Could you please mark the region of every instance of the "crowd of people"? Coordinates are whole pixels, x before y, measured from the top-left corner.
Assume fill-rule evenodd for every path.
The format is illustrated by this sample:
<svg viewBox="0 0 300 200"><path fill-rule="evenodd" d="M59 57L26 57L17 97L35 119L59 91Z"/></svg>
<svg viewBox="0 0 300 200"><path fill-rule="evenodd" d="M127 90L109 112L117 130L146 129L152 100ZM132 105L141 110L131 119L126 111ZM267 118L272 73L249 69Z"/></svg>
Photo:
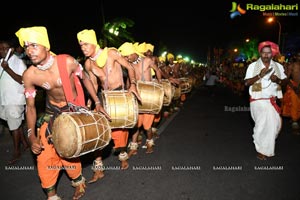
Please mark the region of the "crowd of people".
<svg viewBox="0 0 300 200"><path fill-rule="evenodd" d="M1 65L1 118L6 121L13 137L14 147L13 159L7 164L15 164L21 157L21 144L24 149L30 148L37 161L37 168L42 187L49 200L60 199L56 191L56 186L60 170L51 170L52 168L59 169L64 169L71 180L72 185L75 189L72 199L79 199L85 194L86 180L82 173L82 164L79 156L72 158L67 158L59 154L56 148L53 134L55 121L62 113L71 113L83 111L93 113L101 113L111 124L111 137L113 145L113 151L117 152L121 170L128 170L130 157L136 155L145 137L146 154L153 153L158 125L161 121L163 112L174 112L182 106L193 86L201 84L196 80L202 80L203 72L185 63L174 60L174 55L170 53L164 61L153 55L154 45L145 42L139 43L126 42L117 48L111 47L100 48L98 44L95 31L91 29L86 29L77 33L78 43L85 57L83 64L68 54L56 54L52 51L46 27L40 26L19 28L15 34L20 44L13 46L7 41L0 41ZM106 109L104 104L106 95L113 95L119 92L123 95L131 94L137 104L135 112L137 117L133 124L128 127L124 125L113 126L112 122L119 116L115 116ZM90 151L95 155L92 166L94 174L88 183L94 183L104 176L104 164L102 160L102 148ZM161 93L150 91L150 102L146 102L145 89L143 84L160 89ZM155 98L155 93L159 102L154 111L151 104ZM45 100L43 109L39 108L40 99ZM12 91L10 87L3 88L8 85L15 85L16 89ZM26 127L25 137L22 125L25 121ZM24 60L24 56L28 57L30 62ZM21 47L23 52L15 51ZM12 97L19 102L11 101ZM149 103L149 108L143 107ZM163 82L168 84L164 87ZM142 112L143 108L147 110Z"/></svg>
<svg viewBox="0 0 300 200"><path fill-rule="evenodd" d="M255 124L253 130L253 139L258 159L264 160L275 155L275 141L282 127L282 116L291 118L293 133L299 135L299 122L300 114L299 95L300 51L296 54L295 59L289 63L282 64L273 59L279 54L279 48L275 43L267 41L260 43L258 47L260 58L230 72L223 64L218 67L197 67L175 56L170 52L164 57L154 55L154 46L150 43L144 42L138 43L125 42L119 47L102 47L98 44L96 34L93 29L85 29L77 33L78 45L84 56L84 61L79 61L69 54L61 54L57 55L51 50L46 27L40 26L19 28L15 34L18 40L18 44L13 44L8 40L0 41L0 54L1 58L0 77L0 118L7 123L13 139L14 150L12 159L7 164L15 164L21 156L21 152L30 148L37 160L37 167L41 185L49 200L60 199L56 191L56 185L60 170L49 170L49 167L64 168L75 189L73 199L79 199L85 194L86 180L82 173L82 164L79 156L74 158L65 158L56 151L52 135L54 120L63 113L86 111L99 113L105 117L110 124L113 151L118 155L121 170L128 170L130 157L135 156L144 141L145 154L152 154L155 150L155 141L158 137L158 126L164 118L180 109L193 89L202 86L206 86L211 96L215 95L214 90L217 84L221 84L232 89L240 95L245 91L249 91L250 101L250 113ZM121 94L122 106L133 106L128 104L128 98L134 98L129 104L136 104L135 110L132 114L134 119L133 123L127 124L126 120L123 124L113 123L121 117L116 115L124 113L113 113L107 109L107 98L119 98ZM104 177L104 165L102 157L102 147L91 151L95 157L92 163L93 176L87 183L94 183ZM45 107L39 109L38 98L41 94ZM151 87L156 89L151 89L149 103L146 88ZM26 126L25 138L23 129L25 120Z"/></svg>

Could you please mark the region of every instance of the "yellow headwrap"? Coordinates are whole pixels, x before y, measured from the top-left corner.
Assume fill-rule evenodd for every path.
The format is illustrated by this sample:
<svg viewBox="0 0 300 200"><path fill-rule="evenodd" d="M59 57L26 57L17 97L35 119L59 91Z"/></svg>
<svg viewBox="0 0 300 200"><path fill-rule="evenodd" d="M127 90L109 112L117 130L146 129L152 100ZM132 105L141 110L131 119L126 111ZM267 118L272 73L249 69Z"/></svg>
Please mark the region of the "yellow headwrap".
<svg viewBox="0 0 300 200"><path fill-rule="evenodd" d="M162 56L159 56L158 58L160 62L165 62L166 60L166 58Z"/></svg>
<svg viewBox="0 0 300 200"><path fill-rule="evenodd" d="M142 54L138 52L132 43L126 42L122 44L118 49L118 50L121 54L123 56L128 56L135 53L139 55L139 56L143 56Z"/></svg>
<svg viewBox="0 0 300 200"><path fill-rule="evenodd" d="M140 43L136 42L132 45L137 49L139 45L139 44Z"/></svg>
<svg viewBox="0 0 300 200"><path fill-rule="evenodd" d="M95 31L92 29L88 30L86 29L84 30L83 30L77 33L77 38L79 43L81 42L85 42L91 44L97 45L98 43L97 44L97 39Z"/></svg>
<svg viewBox="0 0 300 200"><path fill-rule="evenodd" d="M147 50L147 46L145 42L144 42L140 44L139 44L137 48L137 51L141 53L143 53L147 52L148 48Z"/></svg>
<svg viewBox="0 0 300 200"><path fill-rule="evenodd" d="M178 58L177 62L179 63L183 63L184 61L184 59L182 58Z"/></svg>
<svg viewBox="0 0 300 200"><path fill-rule="evenodd" d="M174 60L174 55L172 53L168 53L167 56L167 60L169 60L173 58Z"/></svg>
<svg viewBox="0 0 300 200"><path fill-rule="evenodd" d="M154 46L152 44L148 43L146 45L146 49L152 51L150 52L154 52Z"/></svg>
<svg viewBox="0 0 300 200"><path fill-rule="evenodd" d="M21 28L14 34L18 37L20 45L23 47L24 47L25 42L37 43L38 44L44 46L49 49L50 49L50 45L46 28L42 26L33 26L35 27Z"/></svg>

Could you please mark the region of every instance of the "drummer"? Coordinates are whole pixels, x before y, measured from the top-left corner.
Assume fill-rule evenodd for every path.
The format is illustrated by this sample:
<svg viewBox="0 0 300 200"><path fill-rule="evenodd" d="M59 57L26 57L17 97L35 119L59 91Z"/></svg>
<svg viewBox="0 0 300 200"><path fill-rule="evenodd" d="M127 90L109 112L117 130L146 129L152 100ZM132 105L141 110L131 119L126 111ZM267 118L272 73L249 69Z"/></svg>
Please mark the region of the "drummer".
<svg viewBox="0 0 300 200"><path fill-rule="evenodd" d="M136 76L137 80L146 81L153 81L151 71L152 68L155 73L155 75L159 84L161 81L161 75L160 71L158 67L155 63L150 57L146 57L141 53L137 50L133 44L128 42L124 42L118 49L123 57L131 63L134 68L136 72ZM150 113L139 113L139 115L136 129L132 136L132 140L129 145L130 150L129 153L129 157L133 155L137 154L138 143L137 142L139 133L142 128L147 132L146 146L147 148L146 153L152 153L154 144L153 133L151 128L155 115ZM145 46L146 49L146 45Z"/></svg>
<svg viewBox="0 0 300 200"><path fill-rule="evenodd" d="M59 156L54 148L51 138L51 126L56 116L63 112L69 112L71 109L75 111L79 107L85 106L85 102L83 89L80 80L81 78L90 95L95 102L99 102L97 95L90 80L82 70L82 66L75 59L69 55L54 55L50 50L50 45L46 28L42 26L33 26L35 27L21 28L15 33L19 40L20 44L24 48L27 55L33 63L24 73L22 78L25 86L26 110L26 118L28 129L27 134L31 147L32 152L37 156L37 168L42 187L47 195L48 199L55 200L60 200L56 192L56 186L59 175L60 169L64 169L72 181L72 186L76 188L72 199L79 199L85 194L85 179L82 175L82 166L79 158L69 159L65 159ZM35 102L37 87L46 90L47 97L46 105L49 118L45 118L38 134L36 136L36 126L37 116ZM97 103L96 110L106 114L102 106Z"/></svg>
<svg viewBox="0 0 300 200"><path fill-rule="evenodd" d="M171 76L175 79L180 80L180 71L181 63L179 63L176 59L175 61L175 56L171 53L167 53L167 67L168 67L170 72L170 76ZM179 108L179 105L181 105L181 102L185 101L186 96L185 93L181 93L179 99L174 99L171 106L176 112Z"/></svg>
<svg viewBox="0 0 300 200"><path fill-rule="evenodd" d="M153 54L154 52L154 45L153 45L150 43L145 43L144 41L144 43L137 45L137 50L141 53L143 53L145 57L150 57L153 61L158 67L162 78L167 80L172 84L177 87L180 83L179 79L174 78L167 73L159 67L159 58ZM157 138L159 137L158 132L158 126L161 120L161 116L162 110L157 114L156 114L152 125L152 129L153 135ZM155 77L155 73L153 69L151 69L151 75Z"/></svg>
<svg viewBox="0 0 300 200"><path fill-rule="evenodd" d="M136 77L134 69L120 54L116 48L110 48L106 47L103 49L101 49L97 42L96 34L93 29L86 29L77 33L77 38L81 49L83 53L87 58L85 62L85 68L89 75L92 80L95 89L98 90L98 80L100 80L102 90L121 90L128 89L128 92L132 92L139 100L140 97L137 91L136 86ZM114 142L114 150L119 153L118 157L121 162L121 169L125 170L129 167L128 160L127 147L129 130L125 128L116 128L112 130L112 138ZM95 182L104 176L103 171L103 164L101 154L101 152L97 151L97 155L93 165L94 174L92 179L88 182L91 183ZM127 70L128 74L129 82L130 82L129 86L125 85L123 74L123 69Z"/></svg>

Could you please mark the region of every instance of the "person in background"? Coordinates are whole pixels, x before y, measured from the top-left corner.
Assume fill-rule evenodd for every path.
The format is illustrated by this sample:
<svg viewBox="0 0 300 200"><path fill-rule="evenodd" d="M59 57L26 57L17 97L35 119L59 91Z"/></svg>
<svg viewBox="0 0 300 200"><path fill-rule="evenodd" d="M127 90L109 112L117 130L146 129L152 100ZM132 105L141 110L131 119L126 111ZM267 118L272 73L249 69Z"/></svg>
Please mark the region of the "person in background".
<svg viewBox="0 0 300 200"><path fill-rule="evenodd" d="M290 117L292 120L292 133L296 135L300 135L299 118L300 120L300 49L295 55L294 61L291 62L287 67L286 73L287 75L288 81L286 89L286 91L283 98L282 105L282 115L286 117Z"/></svg>
<svg viewBox="0 0 300 200"><path fill-rule="evenodd" d="M219 82L219 79L216 73L216 71L214 68L208 75L207 80L205 84L209 91L210 96L215 96L215 91L217 82Z"/></svg>
<svg viewBox="0 0 300 200"><path fill-rule="evenodd" d="M279 63L272 60L272 58L279 53L278 45L269 41L259 43L258 50L261 56L257 61L253 62L248 66L244 80L245 80L245 85L249 87L250 103L250 113L255 125L253 129L253 140L257 154L257 159L264 160L275 155L275 142L282 126L282 120L280 114L281 112L279 107L276 103L276 99L281 99L283 95L282 94L281 86L284 85L287 80L286 74L284 72L284 67Z"/></svg>
<svg viewBox="0 0 300 200"><path fill-rule="evenodd" d="M160 62L158 57L154 55L154 45L153 45L150 43L143 42L143 43L136 45L137 49L141 54L142 52L144 56L147 57L151 58L153 61L153 65L156 65L158 68L162 79L167 79L172 84L176 86L178 86L180 83L179 79L174 78L168 74L158 66ZM152 126L152 130L153 134L157 139L159 137L158 132L158 126L161 120L161 116L162 114L160 111L157 115L156 113ZM154 70L151 67L151 75L154 79L156 75L156 74ZM163 110L162 108L161 112Z"/></svg>
<svg viewBox="0 0 300 200"><path fill-rule="evenodd" d="M32 65L31 61L30 60L26 54L24 49L21 45L20 47L20 44L16 41L13 42L17 44L15 44L15 49L14 54L16 55L25 62L26 66L28 66Z"/></svg>
<svg viewBox="0 0 300 200"><path fill-rule="evenodd" d="M124 42L118 49L123 57L129 62L131 63L135 70L136 74L136 78L137 80L150 82L154 80L152 78L153 74L151 72L152 68L155 73L156 78L158 83L161 83L161 75L160 71L158 67L153 60L149 57L145 57L141 52L146 52L146 49L138 51L131 42ZM146 153L148 154L153 152L154 141L152 129L152 125L156 114L148 113L139 113L138 118L137 126L138 127L134 128L134 132L132 136L132 140L129 145L130 150L128 154L130 158L130 156L137 154L139 132L140 132L142 128L147 132L146 147L147 148Z"/></svg>
<svg viewBox="0 0 300 200"><path fill-rule="evenodd" d="M8 161L8 165L14 164L20 159L21 153L21 144L23 144L23 151L29 148L28 143L24 136L23 127L24 114L25 108L25 104L24 87L22 83L22 74L27 68L24 62L13 53L15 49L13 45L13 40L2 40L0 43L0 53L1 57L0 74L0 118L7 122L13 141L14 150L13 151L12 159ZM4 59L7 58L7 60Z"/></svg>

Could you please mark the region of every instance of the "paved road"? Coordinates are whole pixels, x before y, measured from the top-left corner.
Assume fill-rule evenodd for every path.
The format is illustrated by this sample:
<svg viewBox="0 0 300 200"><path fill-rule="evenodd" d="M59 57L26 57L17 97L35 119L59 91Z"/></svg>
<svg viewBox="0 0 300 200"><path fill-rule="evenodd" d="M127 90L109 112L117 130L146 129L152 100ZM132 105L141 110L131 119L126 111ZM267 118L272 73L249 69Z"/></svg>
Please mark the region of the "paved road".
<svg viewBox="0 0 300 200"><path fill-rule="evenodd" d="M149 155L145 153L145 149L140 148L138 154L130 159L130 168L125 171L119 170L119 163L116 156L108 152L107 156L104 160L105 166L110 168L105 171L105 177L97 183L89 184L85 196L81 199L94 200L201 200L300 200L300 137L292 135L289 126L289 120L285 118L282 131L277 140L276 147L276 156L266 161L261 161L256 158L256 154L252 140L252 128L253 124L249 115L247 97L239 97L234 95L229 91L223 88L217 89L215 97L209 96L205 89L201 88L191 93L181 110L163 123L160 128L160 137L155 142L155 152ZM22 155L22 159L12 168L3 162L10 158L12 145L9 135L6 133L0 137L0 153L1 157L0 172L1 194L2 198L17 200L21 199L30 200L46 199L40 185L33 157L29 151ZM63 171L58 186L58 194L65 199L72 199L73 189L66 175ZM92 158L89 154L82 157L83 165L83 174L88 180L92 175L91 167Z"/></svg>

